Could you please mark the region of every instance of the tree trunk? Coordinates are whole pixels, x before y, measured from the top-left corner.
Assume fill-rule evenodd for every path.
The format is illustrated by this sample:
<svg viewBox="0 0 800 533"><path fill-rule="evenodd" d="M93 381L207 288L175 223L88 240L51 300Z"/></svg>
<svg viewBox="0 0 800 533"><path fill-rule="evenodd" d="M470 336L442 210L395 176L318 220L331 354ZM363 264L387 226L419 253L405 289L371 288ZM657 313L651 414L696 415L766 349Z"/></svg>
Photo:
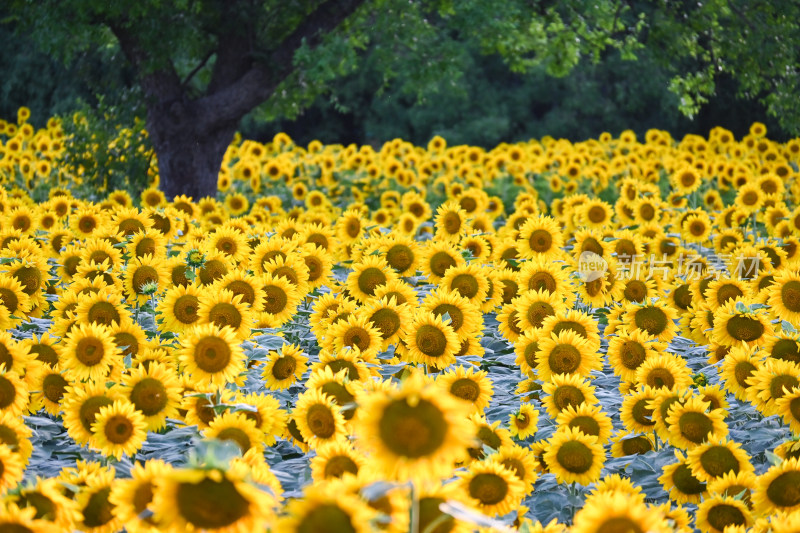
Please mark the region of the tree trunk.
<svg viewBox="0 0 800 533"><path fill-rule="evenodd" d="M196 201L204 197L215 197L217 193L217 181L224 155L235 134L238 122L227 121L212 125L211 131L199 127L198 120L181 120L172 113L164 114L155 109L149 113L148 128L158 161L161 189L169 201L181 194L191 197Z"/></svg>

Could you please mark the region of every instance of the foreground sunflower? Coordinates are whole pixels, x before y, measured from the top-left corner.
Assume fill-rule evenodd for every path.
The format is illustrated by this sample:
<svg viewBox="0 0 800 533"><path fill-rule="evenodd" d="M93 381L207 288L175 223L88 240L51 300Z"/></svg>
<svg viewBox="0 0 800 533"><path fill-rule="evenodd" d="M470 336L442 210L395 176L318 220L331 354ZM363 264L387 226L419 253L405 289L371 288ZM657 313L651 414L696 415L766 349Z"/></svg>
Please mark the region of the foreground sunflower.
<svg viewBox="0 0 800 533"><path fill-rule="evenodd" d="M196 531L243 533L265 529L274 519L277 502L276 497L257 488L246 480L249 470L244 464L233 465L226 471L211 469L176 469L157 480L152 502L156 521L169 527L174 531Z"/></svg>
<svg viewBox="0 0 800 533"><path fill-rule="evenodd" d="M729 531L731 527L740 527L749 528L754 522L751 512L742 500L731 497L726 497L714 495L699 504L696 517L696 527L705 533L721 533Z"/></svg>
<svg viewBox="0 0 800 533"><path fill-rule="evenodd" d="M123 455L133 456L141 447L147 436L147 424L143 415L129 401L120 399L115 401L110 405L100 408L92 425L93 438L90 442L91 447L99 449L105 456L113 456L119 460Z"/></svg>
<svg viewBox="0 0 800 533"><path fill-rule="evenodd" d="M588 497L585 504L575 515L571 532L576 533L644 532L661 533L669 533L673 531L665 518L658 510L648 508L643 501L635 496L617 492L602 492Z"/></svg>
<svg viewBox="0 0 800 533"><path fill-rule="evenodd" d="M800 509L800 459L792 458L771 467L763 474L759 476L756 489L753 495L753 501L756 511L765 514L777 511L786 512L795 512Z"/></svg>
<svg viewBox="0 0 800 533"><path fill-rule="evenodd" d="M774 331L770 315L764 308L752 309L740 299L730 301L718 309L714 316L712 340L720 345L729 346L741 346L743 342L748 346L761 346L773 335Z"/></svg>
<svg viewBox="0 0 800 533"><path fill-rule="evenodd" d="M522 482L513 471L496 462L490 461L474 462L466 472L459 473L459 484L468 502L484 514L490 516L503 516L509 513L521 503L525 488Z"/></svg>
<svg viewBox="0 0 800 533"><path fill-rule="evenodd" d="M390 479L402 480L415 479L436 479L447 476L451 473L454 463L465 458L467 447L471 445L472 427L467 418L469 407L463 403L442 393L438 387L427 382L416 373L395 390L367 393L361 399L355 422L357 444L371 455L371 461Z"/></svg>
<svg viewBox="0 0 800 533"><path fill-rule="evenodd" d="M172 467L161 460L151 459L143 463L136 463L131 470L131 477L127 479L119 479L115 481L108 499L114 506L115 511L127 530L133 533L150 533L158 530L158 524L152 515L153 494L157 483L171 473Z"/></svg>
<svg viewBox="0 0 800 533"><path fill-rule="evenodd" d="M345 485L335 482L328 482L320 485L314 484L305 487L302 499L292 499L285 508L286 514L276 525L275 533L299 533L329 531L359 533L367 533L373 530L372 523L377 516L376 512L365 502L355 495L350 494L345 490Z"/></svg>

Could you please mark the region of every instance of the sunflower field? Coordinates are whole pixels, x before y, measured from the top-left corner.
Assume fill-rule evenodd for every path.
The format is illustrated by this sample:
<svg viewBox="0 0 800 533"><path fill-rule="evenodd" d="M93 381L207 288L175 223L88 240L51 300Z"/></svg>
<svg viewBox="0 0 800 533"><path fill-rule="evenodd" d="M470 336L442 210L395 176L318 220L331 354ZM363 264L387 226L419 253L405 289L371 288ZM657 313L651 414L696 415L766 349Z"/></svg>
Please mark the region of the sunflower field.
<svg viewBox="0 0 800 533"><path fill-rule="evenodd" d="M58 117L36 130L23 107L15 121L0 121L0 532L79 531L93 532L218 531L437 533L491 531L602 533L800 531L800 139L777 144L757 122L742 140L717 127L706 138L649 130L642 140L630 131L577 143L549 138L493 147L451 146L437 136L424 148L397 139L380 146L298 145L282 133L266 144L238 138L229 146L218 180L219 199L165 198L158 188L157 160L149 155L142 194L99 186L107 177L66 157L70 139ZM137 133L126 130L110 142L119 148L114 164L138 154Z"/></svg>

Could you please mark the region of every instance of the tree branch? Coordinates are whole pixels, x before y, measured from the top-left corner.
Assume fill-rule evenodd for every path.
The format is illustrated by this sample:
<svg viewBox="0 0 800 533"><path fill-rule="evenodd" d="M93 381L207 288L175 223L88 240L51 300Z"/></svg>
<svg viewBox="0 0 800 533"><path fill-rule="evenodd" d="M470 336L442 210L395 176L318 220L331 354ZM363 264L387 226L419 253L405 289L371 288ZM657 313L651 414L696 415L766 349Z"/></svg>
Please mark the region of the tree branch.
<svg viewBox="0 0 800 533"><path fill-rule="evenodd" d="M207 64L211 57L215 54L214 49L208 53L200 63L187 75L181 83L181 87L185 88L186 86L197 73Z"/></svg>
<svg viewBox="0 0 800 533"><path fill-rule="evenodd" d="M251 68L234 82L196 101L198 111L208 108L210 116L203 117L206 127L213 127L214 122L221 122L237 121L248 112L270 97L274 91L294 70L293 60L295 52L305 43L312 48L318 46L327 34L334 30L363 4L366 0L325 0L290 34L274 49L268 55L266 61L254 63Z"/></svg>

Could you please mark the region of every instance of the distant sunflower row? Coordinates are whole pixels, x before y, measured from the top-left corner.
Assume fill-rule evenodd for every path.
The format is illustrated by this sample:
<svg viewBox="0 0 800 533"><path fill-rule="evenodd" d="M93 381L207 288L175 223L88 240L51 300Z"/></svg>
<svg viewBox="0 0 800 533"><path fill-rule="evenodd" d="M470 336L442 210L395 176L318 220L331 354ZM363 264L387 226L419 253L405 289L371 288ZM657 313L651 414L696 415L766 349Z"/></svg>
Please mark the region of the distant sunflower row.
<svg viewBox="0 0 800 533"><path fill-rule="evenodd" d="M4 496L0 526L38 530L126 531L467 531L505 526L524 531L796 531L800 517L800 213L797 178L800 142L774 143L757 123L742 141L723 129L674 141L666 132L648 131L643 144L630 132L580 143L549 139L494 148L450 147L438 136L425 149L397 140L381 147L297 146L284 134L265 144L238 139L228 149L219 180L222 199L177 197L168 203L154 181L136 208L130 194L115 190L99 203L73 198L65 172L45 203L33 203L21 188L0 189L0 480ZM58 166L58 120L35 132L22 111L17 124L0 123L0 176L45 159ZM43 467L27 414L45 415L63 428L62 442L102 454L109 462L82 461L53 477L38 477ZM223 465L209 456L173 465L150 455L149 440L192 426L204 439L228 442L240 453ZM594 487L569 523L539 524L534 493L548 483L565 494L577 486ZM773 443L773 465L764 464L764 452L732 437L746 406L755 418L776 417L788 440ZM658 479L666 496L654 503L632 477L608 471L609 459L663 456L670 453ZM274 451L289 443L307 463L310 481L286 499ZM53 179L52 173L24 174L27 179ZM517 389L499 390L509 374ZM119 466L134 462L128 477ZM714 365L711 376L697 370Z"/></svg>

